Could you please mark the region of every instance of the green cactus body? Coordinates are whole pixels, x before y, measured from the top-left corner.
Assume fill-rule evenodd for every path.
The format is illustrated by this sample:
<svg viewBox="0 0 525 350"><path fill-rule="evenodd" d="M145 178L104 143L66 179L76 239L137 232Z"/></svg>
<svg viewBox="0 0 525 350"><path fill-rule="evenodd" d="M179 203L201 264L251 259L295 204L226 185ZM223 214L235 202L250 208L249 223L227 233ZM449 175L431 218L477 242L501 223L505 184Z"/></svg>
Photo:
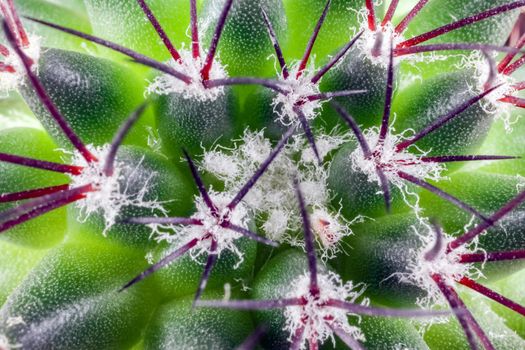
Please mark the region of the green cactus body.
<svg viewBox="0 0 525 350"><path fill-rule="evenodd" d="M0 0L0 14L3 19L0 53L0 350L29 349L369 349L388 350L495 349L516 350L525 348L525 167L525 123L520 114L525 107L523 15L525 0L387 0Z"/></svg>

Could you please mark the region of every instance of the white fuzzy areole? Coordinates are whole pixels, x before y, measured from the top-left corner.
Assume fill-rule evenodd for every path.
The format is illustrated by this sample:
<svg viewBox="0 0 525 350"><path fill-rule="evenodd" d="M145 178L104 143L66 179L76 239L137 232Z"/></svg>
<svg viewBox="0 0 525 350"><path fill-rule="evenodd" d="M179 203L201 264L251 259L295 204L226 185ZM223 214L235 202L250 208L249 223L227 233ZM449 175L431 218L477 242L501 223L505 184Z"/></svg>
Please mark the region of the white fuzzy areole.
<svg viewBox="0 0 525 350"><path fill-rule="evenodd" d="M130 206L148 209L155 215L167 216L167 211L163 208L163 203L155 200L144 200L149 191L153 180L157 174L153 172L146 174L142 172L141 167L144 157L135 164L129 164L116 159L113 175L107 176L104 172L105 160L109 150L109 145L98 147L87 145L88 149L100 160L88 163L78 151L73 153L72 165L85 167L80 175L71 175L71 188L78 187L90 184L94 187L95 191L87 193L85 198L76 202L76 206L79 210L78 221L83 222L88 220L90 216L97 213L103 216L105 223L105 227L102 233L105 236L110 228L116 223L124 207ZM140 181L144 185L137 191L130 191L129 184Z"/></svg>
<svg viewBox="0 0 525 350"><path fill-rule="evenodd" d="M427 293L424 297L418 298L416 303L423 308L431 308L437 305L442 306L448 305L441 291L430 275L436 274L440 275L448 285L454 285L457 280L464 276L475 278L482 276L481 271L476 268L473 263L459 263L461 254L473 253L478 250L475 246L471 248L464 246L454 250L450 254L446 254L447 246L455 238L443 232L443 245L436 258L431 261L425 260L425 254L433 248L435 244L435 236L430 227L427 227L424 233L419 232L415 227L412 228L423 244L419 250L411 250L407 253L411 257L410 262L407 267L408 272L394 274L401 282L417 286Z"/></svg>
<svg viewBox="0 0 525 350"><path fill-rule="evenodd" d="M522 116L512 114L517 108L511 104L499 100L507 96L513 96L519 92L513 85L518 82L514 77L498 73L491 83L491 87L501 85L481 100L481 106L486 113L493 115L496 120L502 120L505 129L508 133L512 132L512 125L516 123ZM486 91L487 87L486 85L491 73L491 67L486 57L479 52L475 52L468 56L464 56L461 61L457 66L458 69L470 70L474 71L475 84L468 87L473 95L478 95ZM493 59L497 58L496 55Z"/></svg>
<svg viewBox="0 0 525 350"><path fill-rule="evenodd" d="M147 89L147 93L151 94L164 95L173 93L181 95L184 99L191 100L197 100L202 102L209 101L214 101L225 93L225 88L222 86L211 88L206 88L203 84L202 78L200 73L205 61L205 57L193 58L191 50L181 49L179 52L181 57L182 63L177 62L172 58L166 63L176 70L189 76L192 80L190 85L168 74L162 74L156 77L150 84ZM210 80L217 79L223 79L229 77L224 67L217 58L214 58L213 64L210 73Z"/></svg>
<svg viewBox="0 0 525 350"><path fill-rule="evenodd" d="M243 254L237 247L237 240L244 236L236 231L224 228L220 224L226 220L232 224L248 229L249 219L248 210L243 202L239 203L232 212L227 207L233 197L228 193L218 193L210 190L209 194L213 203L217 206L219 213L219 217L215 217L212 213L211 209L207 206L202 197L196 197L195 205L197 211L190 217L201 221L204 225L190 225L173 228L174 234L163 234L156 238L158 241L165 240L176 245L182 245L194 239L200 239L209 233L217 243L217 249L211 252L211 238L199 241L190 251L190 255L194 261L200 262L199 256L214 254L220 256L222 252L227 251L231 252L237 256L238 260L234 268L238 268L242 263L244 258ZM166 229L169 227L165 226L162 228Z"/></svg>
<svg viewBox="0 0 525 350"><path fill-rule="evenodd" d="M323 217L333 223L333 227L341 227L336 236L342 237L350 233L347 222L338 214L331 214L328 208L330 196L327 186L328 171L318 164L317 160L311 153L310 148L304 138L297 136L289 142L246 196L243 203L264 221L262 227L267 237L281 243L289 243L296 246L303 246L303 241L294 234L302 228L301 216L298 210L297 201L293 179L297 177L303 189L306 203L308 207L324 213ZM264 136L263 130L257 133L246 131L242 138L238 140L233 148L217 147L209 151L205 151L201 165L202 169L213 174L224 183L229 192L234 193L250 179L271 152L272 144ZM349 140L349 134L344 134L340 136L328 134L320 138L323 156ZM324 254L336 248L335 244L328 245L320 244Z"/></svg>
<svg viewBox="0 0 525 350"><path fill-rule="evenodd" d="M307 120L315 119L320 112L323 102L319 100L311 101L306 100L308 96L320 94L319 85L311 82L315 71L313 63L311 64L311 68L303 71L298 79L297 74L299 64L296 62L289 71L289 76L286 80L280 73L279 80L287 94L277 93L271 104L277 116L275 120L286 126L299 123L300 122L294 110L298 105Z"/></svg>
<svg viewBox="0 0 525 350"><path fill-rule="evenodd" d="M348 319L349 313L345 310L338 308L330 307L323 305L330 299L334 299L353 303L364 293L364 287L357 290L359 286L354 284L350 281L344 284L342 279L336 274L332 272L325 274L318 274L319 293L319 297L314 297L310 292L310 278L308 272L296 278L290 285L294 286L293 290L285 296L288 298L303 298L308 302L303 306L289 306L285 308L284 313L286 320L285 330L290 334L289 340L291 341L297 330L304 327L303 340L300 349L307 349L307 340L314 339L323 344L329 337L335 345L335 340L334 333L331 327L339 328L357 340L361 341L365 341L365 337L359 328L349 324ZM362 305L368 304L368 299L362 301Z"/></svg>
<svg viewBox="0 0 525 350"><path fill-rule="evenodd" d="M387 136L384 142L381 154L366 158L363 153L362 149L358 146L350 155L352 169L366 174L369 182L376 182L379 186L381 183L376 171L378 164L390 182L400 189L404 189L405 180L401 179L397 173L402 171L422 180L428 180L439 181L445 178L440 174L446 169L443 164L432 162L424 162L420 159L428 154L414 146L408 147L416 150L421 153L417 155L405 149L399 152L396 151L396 145L402 141L408 139L404 134L408 132L411 133L411 130L400 134L393 134L394 129L390 128L391 132ZM371 148L375 147L379 137L379 128L373 127L363 131L364 136Z"/></svg>
<svg viewBox="0 0 525 350"><path fill-rule="evenodd" d="M0 72L0 97L7 97L11 91L16 90L24 82L26 75L26 71L24 65L16 54L13 49L8 49L10 54L6 57L0 56L2 58L2 62L6 65L11 66L15 69L15 73L5 72ZM29 37L30 46L22 48L22 50L34 63L32 67L33 72L37 72L41 51L41 39L39 36L31 35Z"/></svg>

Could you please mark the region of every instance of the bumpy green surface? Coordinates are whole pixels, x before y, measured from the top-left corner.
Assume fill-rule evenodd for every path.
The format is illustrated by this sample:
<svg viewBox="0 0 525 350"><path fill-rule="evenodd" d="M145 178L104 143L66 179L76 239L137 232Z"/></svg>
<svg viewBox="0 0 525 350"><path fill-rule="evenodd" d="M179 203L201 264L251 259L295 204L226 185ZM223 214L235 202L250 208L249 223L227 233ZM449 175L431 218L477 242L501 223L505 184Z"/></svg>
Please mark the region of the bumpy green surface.
<svg viewBox="0 0 525 350"><path fill-rule="evenodd" d="M125 283L181 246L157 240L149 227L121 222L125 218L152 215L147 209L126 206L115 225L105 232L103 216L95 214L84 220L74 204L35 219L0 234L0 349L52 349L231 349L241 344L261 323L268 327L260 346L269 349L286 349L290 344L282 309L267 311L237 311L191 307L206 259L187 255L123 292L118 291ZM129 61L120 54L24 19L27 31L42 37L43 50L38 65L38 76L54 103L86 145L107 145L128 115L146 100L149 107L124 142L116 157L119 162L141 165L133 171L156 173L145 200L161 201L170 216L185 217L194 214L196 189L186 163L181 160L183 147L202 165L210 149L228 151L240 145L244 130L261 131L275 144L286 129L276 118L279 108L271 105L276 93L260 86L225 87L225 93L213 101L195 101L174 92L159 96L145 89L159 73ZM335 271L345 280L368 285L363 295L375 306L415 308L417 300L426 293L419 287L402 282L394 275L408 271L412 252L423 247L413 228L420 223L413 205L407 204L406 190L416 194L422 218L436 218L450 235L459 236L472 221L472 215L414 184L402 189L392 185L392 211L387 214L379 185L353 166L349 156L360 146L328 103L311 124L316 137L326 136L333 127L338 127L332 135L346 135L345 143L336 145L323 160L329 213L340 214L353 234L340 240L336 258L320 262L320 272ZM325 4L324 0L234 0L218 49L218 57L230 76L276 77L274 51L260 12L263 7L272 22L288 63L299 60ZM476 88L480 81L476 70L455 65L462 59L447 50L441 60L395 64L392 126L397 135L412 129L414 133L479 93ZM222 251L209 281L203 299L277 299L294 291L294 280L308 269L303 249L285 241L277 248L270 248L243 237L235 243L243 258L232 252ZM168 52L134 0L14 0L20 13L103 37L162 62L170 58ZM518 120L508 132L499 116L518 117L520 110L511 107L490 113L486 104L475 103L449 124L415 144L430 155L492 154L525 157L525 120ZM63 163L71 159L62 149L73 149L26 81L0 103L0 152ZM523 158L492 162L451 163L444 168L440 181L428 181L490 216L525 187ZM364 129L379 126L383 114L387 68L356 45L321 81L320 91L364 89L363 95L335 98ZM465 336L453 315L432 326L401 319L349 316L350 323L360 328L367 340L362 345L368 349L469 349ZM457 289L497 349L525 349L525 319L518 314L463 287ZM313 51L316 70L324 65L364 24L364 0L334 0ZM405 39L498 5L507 4L511 0L431 0L403 34ZM524 261L477 264L485 276L478 281L522 305L525 301ZM518 15L515 10L435 39L430 43L468 42L503 45ZM0 194L68 183L69 176L0 162ZM521 206L478 240L480 250L525 250L525 206ZM149 0L150 7L177 48L189 48L189 0ZM225 0L197 0L203 49L208 47ZM204 180L215 191L227 190L217 173L202 171ZM128 171L119 182L137 192L145 182ZM254 213L253 230L264 236L269 213ZM414 1L402 1L393 23L402 19ZM291 227L286 234L301 241L302 227ZM346 348L341 342L328 339L322 348ZM375 11L381 19L390 1L380 2ZM284 182L297 175L291 171L277 178ZM17 203L0 203L1 211L14 207ZM265 150L255 149L255 154L262 157ZM362 214L363 221L350 222Z"/></svg>

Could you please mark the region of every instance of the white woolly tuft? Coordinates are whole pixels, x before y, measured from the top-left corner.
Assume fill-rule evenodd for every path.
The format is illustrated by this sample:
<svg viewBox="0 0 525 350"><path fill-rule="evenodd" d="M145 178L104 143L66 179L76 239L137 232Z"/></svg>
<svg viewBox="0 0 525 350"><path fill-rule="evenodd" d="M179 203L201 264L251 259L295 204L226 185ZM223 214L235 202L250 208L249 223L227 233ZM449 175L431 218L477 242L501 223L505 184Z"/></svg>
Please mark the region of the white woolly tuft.
<svg viewBox="0 0 525 350"><path fill-rule="evenodd" d="M183 98L188 100L209 101L214 101L225 93L225 89L223 86L211 88L206 88L203 84L202 78L200 73L204 63L204 58L193 58L191 50L181 49L179 52L181 57L182 63L177 62L171 58L167 63L171 67L189 76L192 80L190 85L168 74L163 74L156 77L146 90L150 94L165 95L173 93L180 94ZM210 79L223 79L229 77L224 67L219 61L215 57L210 74Z"/></svg>
<svg viewBox="0 0 525 350"><path fill-rule="evenodd" d="M181 226L174 228L175 234L162 234L157 237L157 241L165 240L176 245L182 245L196 238L200 240L197 245L190 250L190 256L196 261L202 261L198 258L203 255L215 254L220 256L223 251L229 251L235 254L239 259L235 267L236 269L243 261L243 253L236 247L236 241L244 236L232 230L223 228L220 224L226 220L232 224L247 228L250 220L246 206L242 202L238 204L234 210L230 211L227 207L231 200L232 195L227 193L218 193L210 190L209 194L211 199L218 209L219 213L219 217L215 217L209 208L201 197L197 197L195 202L196 212L190 217L201 221L204 225L197 225ZM211 250L211 238L217 241L217 248L214 253ZM166 226L159 225L165 229L172 229ZM207 234L211 236L207 239L203 239Z"/></svg>
<svg viewBox="0 0 525 350"><path fill-rule="evenodd" d="M390 58L390 41L393 40L393 47L395 48L397 44L402 43L405 39L402 35L395 32L395 27L390 23L389 23L383 27L379 26L375 32L370 31L367 20L366 9L365 12L360 15L360 29L363 30L363 35L356 43L356 47L357 47L362 56L374 64L383 66L384 68L388 67Z"/></svg>
<svg viewBox="0 0 525 350"><path fill-rule="evenodd" d="M334 241L330 244L319 244L324 252L333 251L341 238L351 233L346 222L337 214L331 214L328 208L330 196L327 186L328 171L318 164L317 160L311 153L310 148L304 137L296 136L281 152L244 199L245 204L263 221L262 227L268 238L282 243L286 242L298 246L303 246L302 238L295 237L302 227L293 180L297 176L303 190L307 206L319 214L323 213L324 220L331 223L331 230L337 229L333 237ZM201 168L215 176L224 183L229 192L235 193L254 173L271 152L272 146L269 140L265 138L262 131L257 133L246 131L242 139L237 141L233 149L218 147L204 153ZM322 137L320 141L320 154L324 156L340 145L348 141L349 134L337 135L333 133Z"/></svg>
<svg viewBox="0 0 525 350"><path fill-rule="evenodd" d="M497 73L493 78L488 87L487 83L491 74L491 68L486 56L477 51L467 56L463 56L462 60L456 65L458 69L474 71L475 85L468 87L473 94L479 94L483 92L488 88L502 84L501 86L481 100L481 105L485 112L494 116L494 118L502 121L507 132L512 132L512 125L518 122L522 115L515 116L512 112L517 109L511 104L499 101L501 99L507 96L513 96L517 91L513 85L518 81L511 76ZM494 53L492 59L497 57Z"/></svg>
<svg viewBox="0 0 525 350"><path fill-rule="evenodd" d="M401 134L394 134L395 129L391 128L391 132L386 136L381 154L375 154L369 158L365 157L362 150L359 146L352 152L350 156L353 170L362 172L366 174L369 182L381 183L375 168L379 165L390 182L402 190L405 188L404 180L397 175L398 171L402 171L420 179L427 179L435 181L439 181L445 179L441 174L446 168L443 164L432 162L424 162L420 159L428 154L428 152L424 152L415 146L408 147L419 151L417 155L410 152L406 149L399 152L396 151L396 145L402 141L408 139L404 134L413 132L408 130ZM379 128L375 127L371 127L363 132L368 144L372 147L377 143L379 136Z"/></svg>
<svg viewBox="0 0 525 350"><path fill-rule="evenodd" d="M459 263L461 254L473 253L479 251L475 244L473 248L463 246L446 254L447 245L455 238L443 232L443 243L442 248L437 255L432 261L425 260L425 254L433 248L435 244L435 234L427 224L422 233L414 225L412 228L422 243L420 250L410 249L407 253L410 257L410 262L407 267L408 272L394 274L401 282L413 285L418 287L425 291L426 295L417 299L417 304L424 308L431 308L437 305L442 306L446 306L447 302L439 288L431 277L432 274L439 274L448 285L452 285L459 279L464 276L478 278L482 276L482 272L471 263Z"/></svg>
<svg viewBox="0 0 525 350"><path fill-rule="evenodd" d="M314 65L313 61L310 65L310 69L305 69L299 78L296 77L299 64L296 62L289 71L289 76L287 80L280 73L279 81L288 92L286 95L278 93L272 102L273 109L277 116L276 120L287 126L294 124L299 123L298 118L294 110L298 105L307 120L312 120L319 114L323 102L318 100L310 101L306 98L309 96L320 94L319 85L310 82L315 73Z"/></svg>
<svg viewBox="0 0 525 350"><path fill-rule="evenodd" d="M340 250L340 243L343 238L353 233L350 227L350 223L345 220L340 213L330 213L326 208L320 207L314 207L310 216L312 230L316 239L322 248L322 252L321 259L325 260L335 258Z"/></svg>
<svg viewBox="0 0 525 350"><path fill-rule="evenodd" d="M318 280L320 293L318 297L314 297L310 292L310 277L307 273L295 279L291 284L295 288L285 297L290 298L304 298L307 304L303 306L290 306L285 308L284 315L286 319L286 324L285 328L290 334L290 341L297 330L304 327L304 333L303 338L306 340L315 340L323 344L329 337L335 345L335 339L333 331L331 327L339 328L357 340L361 341L365 341L365 337L359 328L349 324L348 319L349 313L345 310L339 308L329 307L324 304L330 299L334 299L353 303L363 294L364 289L358 285L354 285L351 281L344 283L338 275L332 272L328 272L328 274L318 274ZM307 349L307 343L305 340L301 345L300 349ZM361 304L365 305L369 304L366 298Z"/></svg>
<svg viewBox="0 0 525 350"><path fill-rule="evenodd" d="M0 72L0 97L7 97L10 92L16 90L20 85L24 83L26 76L26 72L22 62L12 49L8 49L10 54L6 57L2 57L2 62L6 65L11 66L15 69L15 73L7 72ZM41 37L30 34L29 39L30 45L27 47L23 47L22 50L28 57L32 59L34 63L31 69L36 73L38 70L38 64L41 53Z"/></svg>
<svg viewBox="0 0 525 350"><path fill-rule="evenodd" d="M155 172L145 174L141 168L144 157L135 164L129 164L116 159L113 175L107 176L104 172L105 161L109 148L109 144L98 148L88 144L88 148L100 161L87 163L83 156L78 152L73 153L72 165L85 167L80 175L71 175L71 187L77 187L91 184L95 190L87 193L85 198L76 202L76 207L80 210L78 220L85 223L92 214L99 214L103 216L105 223L105 227L102 233L105 236L110 228L115 224L121 213L122 209L129 206L151 210L153 214L167 216L167 211L163 208L163 203L155 200L145 200L153 180L157 176ZM137 191L130 189L140 183L142 187Z"/></svg>

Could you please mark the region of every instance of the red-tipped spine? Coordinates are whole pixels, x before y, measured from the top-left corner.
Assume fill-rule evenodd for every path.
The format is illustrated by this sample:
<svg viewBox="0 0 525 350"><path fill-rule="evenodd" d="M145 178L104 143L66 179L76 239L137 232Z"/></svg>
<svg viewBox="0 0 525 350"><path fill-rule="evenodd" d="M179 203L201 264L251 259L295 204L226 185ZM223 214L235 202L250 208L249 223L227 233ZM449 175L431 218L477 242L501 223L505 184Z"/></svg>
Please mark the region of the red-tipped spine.
<svg viewBox="0 0 525 350"><path fill-rule="evenodd" d="M97 158L90 152L82 141L73 130L54 104L48 95L42 84L35 74L32 69L33 61L25 54L17 43L12 33L4 22L4 32L8 40L21 60L31 83L40 100L61 129L65 135L85 159L88 163L90 162L97 161Z"/></svg>
<svg viewBox="0 0 525 350"><path fill-rule="evenodd" d="M0 203L4 203L36 198L68 189L70 185L64 184L66 185L61 185L49 187L30 190L23 191L14 193L10 193L0 194Z"/></svg>
<svg viewBox="0 0 525 350"><path fill-rule="evenodd" d="M510 309L524 316L525 316L525 307L511 300L488 288L467 277L463 277L457 282L489 298Z"/></svg>
<svg viewBox="0 0 525 350"><path fill-rule="evenodd" d="M192 52L193 58L195 58L196 59L200 57L200 46L199 39L198 26L197 7L196 0L190 0L190 20L192 40Z"/></svg>
<svg viewBox="0 0 525 350"><path fill-rule="evenodd" d="M12 17L19 36L21 45L25 48L27 48L30 44L28 36L24 28L20 18L16 10L13 0L7 0L7 1L9 8Z"/></svg>
<svg viewBox="0 0 525 350"><path fill-rule="evenodd" d="M78 175L82 172L83 168L78 166L74 166L70 165L38 160L31 158L9 154L4 153L0 153L0 161L33 168L61 173L67 173L73 175Z"/></svg>
<svg viewBox="0 0 525 350"><path fill-rule="evenodd" d="M365 0L365 4L367 11L368 26L369 30L375 32L377 28L376 27L376 18L375 13L373 0Z"/></svg>
<svg viewBox="0 0 525 350"><path fill-rule="evenodd" d="M233 0L227 0L219 18L212 40L205 62L201 71L201 78L205 81L209 80L211 70L216 52L221 35L226 23L227 18L232 6Z"/></svg>
<svg viewBox="0 0 525 350"><path fill-rule="evenodd" d="M505 97L500 99L499 101L504 103L508 103L519 108L525 108L525 99L523 98L518 97L514 96L505 96Z"/></svg>
<svg viewBox="0 0 525 350"><path fill-rule="evenodd" d="M491 252L483 253L474 253L464 254L460 255L459 263L470 263L496 261L507 261L512 260L525 259L525 250L520 250L516 251Z"/></svg>
<svg viewBox="0 0 525 350"><path fill-rule="evenodd" d="M328 0L318 21L310 38L305 51L301 60L299 66L296 76L297 80L301 76L307 64L311 54L312 50L324 21L326 17L331 4L331 0Z"/></svg>
<svg viewBox="0 0 525 350"><path fill-rule="evenodd" d="M174 60L182 64L181 56L172 43L164 30L151 10L147 4L145 0L136 0L144 13L147 17L150 22L167 49Z"/></svg>
<svg viewBox="0 0 525 350"><path fill-rule="evenodd" d="M395 32L399 34L403 33L406 29L409 24L416 16L428 2L430 0L420 0L412 9L406 16L398 25L395 29Z"/></svg>
<svg viewBox="0 0 525 350"><path fill-rule="evenodd" d="M521 0L519 1L515 1L511 3L496 7L486 11L477 14L443 26L405 41L399 44L398 47L410 47L429 40L447 33L474 23L476 23L494 16L519 8L525 6L525 0Z"/></svg>
<svg viewBox="0 0 525 350"><path fill-rule="evenodd" d="M525 55L524 53L518 60L513 63L509 65L503 70L502 74L507 75L507 76L513 74L514 72L525 64Z"/></svg>
<svg viewBox="0 0 525 350"><path fill-rule="evenodd" d="M517 53L513 52L512 53L508 53L500 62L498 65L498 72L502 73L504 70L510 63L513 60ZM525 34L523 34L518 41L514 47L517 49L522 49L525 44Z"/></svg>
<svg viewBox="0 0 525 350"><path fill-rule="evenodd" d="M493 226L497 222L503 218L513 210L525 201L525 191L524 190L506 204L494 214L490 217L488 222L486 221L481 223L466 233L449 243L448 248L448 252L449 252L463 245L468 243L487 229Z"/></svg>
<svg viewBox="0 0 525 350"><path fill-rule="evenodd" d="M382 22L381 21L381 26L385 27L387 24L391 22L394 15L397 9L397 8L399 1L400 0L392 0L389 6L385 16Z"/></svg>

